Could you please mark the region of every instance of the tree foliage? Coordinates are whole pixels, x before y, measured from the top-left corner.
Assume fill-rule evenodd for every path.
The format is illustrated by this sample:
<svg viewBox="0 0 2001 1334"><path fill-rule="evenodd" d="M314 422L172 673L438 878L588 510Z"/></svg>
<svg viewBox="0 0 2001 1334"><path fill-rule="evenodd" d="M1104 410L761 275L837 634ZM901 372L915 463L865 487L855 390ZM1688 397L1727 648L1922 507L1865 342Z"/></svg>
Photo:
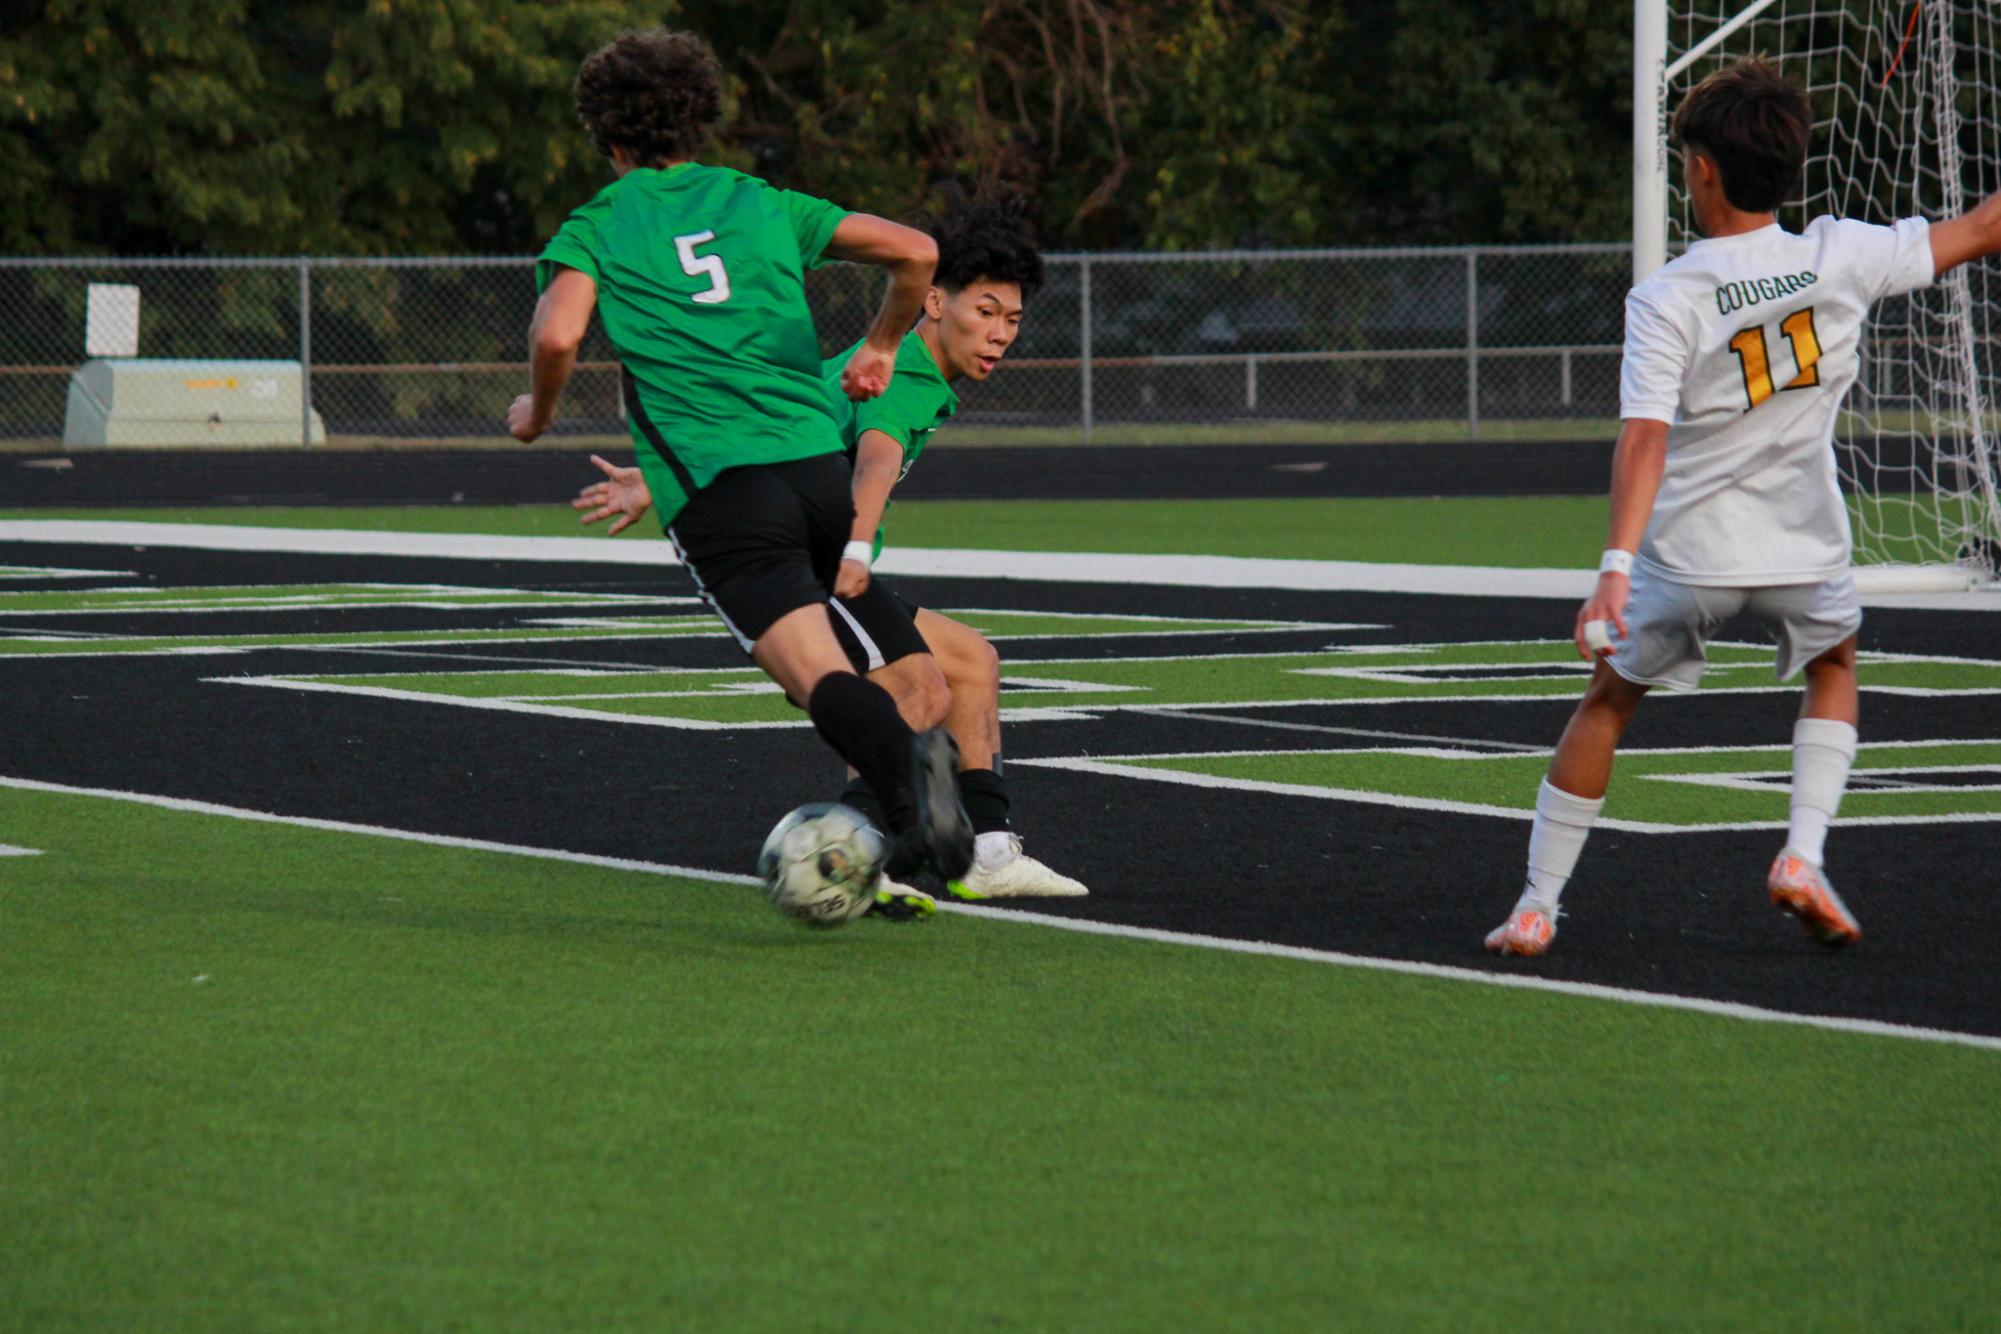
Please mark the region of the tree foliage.
<svg viewBox="0 0 2001 1334"><path fill-rule="evenodd" d="M568 91L579 55L632 20L627 6L607 0L549 0L534 5L477 0L310 0L258 6L242 0L51 0L12 7L0 21L0 199L0 249L17 252L410 252L523 247L601 180L601 163L577 131Z"/></svg>
<svg viewBox="0 0 2001 1334"><path fill-rule="evenodd" d="M1578 0L1520 0L1506 8L1467 0L991 0L930 6L874 0L689 0L664 16L710 36L731 78L731 109L710 159L893 217L926 202L942 181L1010 182L1036 195L1047 240L1072 247L1193 248L1247 244L1603 239L1626 230L1628 31L1619 10ZM613 32L663 17L614 0L305 0L279 7L231 0L50 0L9 7L0 33L0 252L360 253L529 250L607 177L574 118L568 90L578 59Z"/></svg>

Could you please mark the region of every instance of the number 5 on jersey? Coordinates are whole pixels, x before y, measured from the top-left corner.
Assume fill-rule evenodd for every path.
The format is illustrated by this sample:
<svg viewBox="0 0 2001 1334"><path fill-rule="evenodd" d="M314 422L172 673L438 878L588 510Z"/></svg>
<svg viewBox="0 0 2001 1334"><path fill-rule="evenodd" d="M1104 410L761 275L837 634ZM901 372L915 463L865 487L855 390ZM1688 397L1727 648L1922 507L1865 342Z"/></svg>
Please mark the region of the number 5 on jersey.
<svg viewBox="0 0 2001 1334"><path fill-rule="evenodd" d="M712 229L699 232L675 237L674 241L683 270L692 277L707 276L712 284L708 289L695 293L691 299L697 304L717 304L727 301L732 293L723 259L717 255L696 255L695 248L716 238Z"/></svg>
<svg viewBox="0 0 2001 1334"><path fill-rule="evenodd" d="M1732 337L1728 346L1739 358L1749 408L1754 408L1774 393L1766 333L1763 324L1753 324ZM1779 327L1789 344L1799 373L1783 387L1788 390L1817 386L1820 382L1817 365L1822 352L1814 326L1812 307L1807 307L1785 318Z"/></svg>

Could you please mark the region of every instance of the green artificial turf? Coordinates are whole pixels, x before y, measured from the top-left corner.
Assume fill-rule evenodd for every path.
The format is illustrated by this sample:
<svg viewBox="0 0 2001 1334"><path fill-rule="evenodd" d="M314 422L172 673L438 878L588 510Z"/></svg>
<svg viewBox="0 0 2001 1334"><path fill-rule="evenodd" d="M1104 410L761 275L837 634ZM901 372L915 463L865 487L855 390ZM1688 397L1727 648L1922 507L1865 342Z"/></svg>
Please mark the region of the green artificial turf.
<svg viewBox="0 0 2001 1334"><path fill-rule="evenodd" d="M1573 698L1581 694L1589 672L1568 640L1433 645L1415 649L1345 648L1337 658L1325 653L1241 653L1107 659L1007 661L999 700L1003 711L1031 708L1204 708L1312 701L1381 703L1452 699ZM810 725L757 668L632 670L614 678L516 669L326 674L285 678L321 688L397 691L422 700L530 702L625 717L676 718L710 724ZM1863 654L1869 688L1948 693L2001 690L2001 663ZM1775 690L1772 649L1727 643L1712 646L1701 690ZM25 646L15 651L130 651L91 643ZM1469 675L1452 671L1505 665L1518 667L1520 675ZM0 639L0 657L13 641Z"/></svg>
<svg viewBox="0 0 2001 1334"><path fill-rule="evenodd" d="M1428 497L1225 500L916 501L895 502L886 519L890 546L1205 555L1533 568L1589 566L1604 543L1607 510L1603 497ZM540 506L326 507L217 507L170 509L0 509L0 519L83 519L528 536L593 536L603 528L585 528L565 505ZM1880 532L1872 558L1922 562L1940 560L1938 504L1885 499L1850 503L1859 531ZM615 541L658 540L658 530L647 520Z"/></svg>
<svg viewBox="0 0 2001 1334"><path fill-rule="evenodd" d="M1594 497L1089 501L898 501L887 516L890 546L1181 554L1511 566L1575 566L1589 564L1604 541L1605 501ZM2 519L83 519L539 536L594 535L563 505L522 507L226 507L182 509L0 510ZM650 519L614 541L659 540Z"/></svg>
<svg viewBox="0 0 2001 1334"><path fill-rule="evenodd" d="M0 1325L16 1328L1108 1328L1794 1328L1975 1327L2001 1306L2001 1169L1990 1130L2001 1083L1998 1054L953 917L816 934L778 919L741 887L0 788L0 839L43 855L0 858Z"/></svg>
<svg viewBox="0 0 2001 1334"><path fill-rule="evenodd" d="M1417 802L1446 801L1517 811L1526 818L1535 810L1538 783L1550 765L1548 754L1503 755L1372 749L1325 752L1290 751L1181 758L1124 759L1114 762L1137 771L1166 770L1227 779L1375 794ZM1784 828L1789 817L1791 750L1746 748L1695 752L1623 750L1617 760L1618 781L1607 791L1604 818L1688 827L1733 825L1753 821ZM2001 819L2001 790L1921 782L1919 787L1883 790L1858 784L1843 797L1842 816L1850 820L1918 819L1978 815ZM1917 746L1863 747L1854 760L1854 775L1928 775L1947 768L1986 769L2001 767L2001 744L1941 741ZM1726 787L1676 779L1711 775L1758 775L1756 788Z"/></svg>

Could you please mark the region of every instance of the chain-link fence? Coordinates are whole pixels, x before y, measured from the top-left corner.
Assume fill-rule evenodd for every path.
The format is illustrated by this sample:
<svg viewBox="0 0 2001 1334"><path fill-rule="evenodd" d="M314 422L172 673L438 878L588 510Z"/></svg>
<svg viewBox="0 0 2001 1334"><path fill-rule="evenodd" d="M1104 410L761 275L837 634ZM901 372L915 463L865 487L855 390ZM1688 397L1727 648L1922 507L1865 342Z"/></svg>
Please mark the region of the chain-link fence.
<svg viewBox="0 0 2001 1334"><path fill-rule="evenodd" d="M1626 245L1055 255L1010 356L986 384L968 389L953 436L1031 441L1374 440L1565 436L1614 418L1622 303L1631 268ZM525 385L524 338L535 298L529 259L297 259L0 259L0 441L14 448L96 443L501 442L504 407ZM615 353L594 324L564 403L558 438L623 436ZM881 292L875 272L836 265L811 274L807 288L829 356L860 335ZM136 339L85 374L92 288L119 290L138 307ZM123 434L103 426L116 409Z"/></svg>

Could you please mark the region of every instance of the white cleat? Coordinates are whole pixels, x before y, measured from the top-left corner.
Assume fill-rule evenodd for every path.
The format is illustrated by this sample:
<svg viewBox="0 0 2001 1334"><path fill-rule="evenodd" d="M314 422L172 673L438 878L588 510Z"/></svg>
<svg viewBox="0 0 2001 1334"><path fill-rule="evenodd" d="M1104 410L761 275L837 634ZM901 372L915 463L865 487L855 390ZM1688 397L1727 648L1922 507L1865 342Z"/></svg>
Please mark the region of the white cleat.
<svg viewBox="0 0 2001 1334"><path fill-rule="evenodd" d="M1529 909L1515 912L1507 921L1487 935L1484 943L1487 950L1500 954L1524 957L1539 957L1547 951L1556 931L1551 919L1540 911Z"/></svg>
<svg viewBox="0 0 2001 1334"><path fill-rule="evenodd" d="M1788 847L1776 857L1768 874L1768 891L1773 904L1799 920L1804 930L1824 944L1837 948L1852 944L1862 938L1859 926L1820 868L1807 861Z"/></svg>
<svg viewBox="0 0 2001 1334"><path fill-rule="evenodd" d="M1021 841L1016 835L1008 834L1004 856L992 865L986 864L986 857L979 858L965 876L949 883L948 888L957 897L974 899L1017 897L1087 897L1089 890L1080 881L1060 874L1021 851Z"/></svg>

